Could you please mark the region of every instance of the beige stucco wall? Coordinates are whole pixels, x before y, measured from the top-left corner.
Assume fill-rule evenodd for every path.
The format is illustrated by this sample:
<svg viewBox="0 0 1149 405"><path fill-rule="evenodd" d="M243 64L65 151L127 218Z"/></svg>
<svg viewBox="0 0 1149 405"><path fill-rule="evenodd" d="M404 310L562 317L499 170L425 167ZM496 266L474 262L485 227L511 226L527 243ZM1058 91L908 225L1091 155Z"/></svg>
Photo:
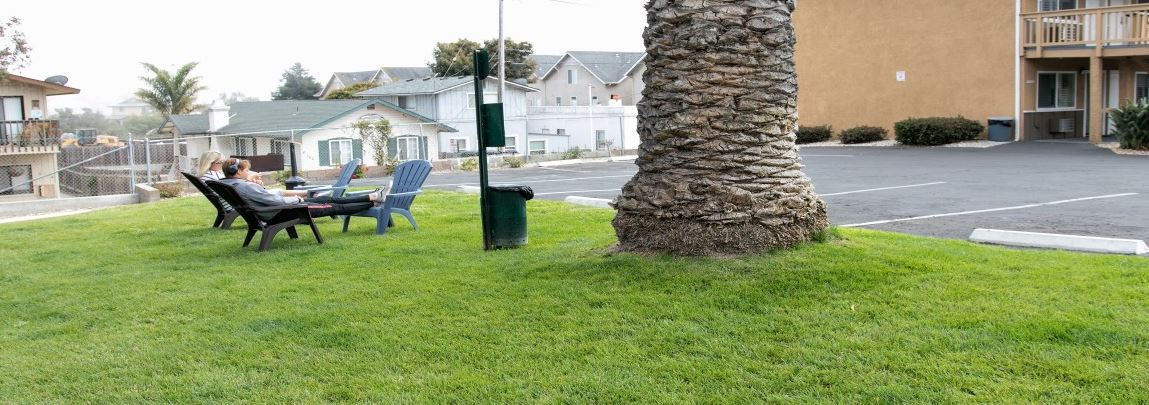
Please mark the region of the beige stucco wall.
<svg viewBox="0 0 1149 405"><path fill-rule="evenodd" d="M847 3L840 0L801 0L793 16L797 39L796 58L799 87L799 125L831 125L838 131L860 125L882 126L893 132L893 123L911 117L962 115L984 123L987 116L1013 116L1015 112L1015 1L1004 0L854 0ZM903 83L896 80L897 71L907 72Z"/></svg>

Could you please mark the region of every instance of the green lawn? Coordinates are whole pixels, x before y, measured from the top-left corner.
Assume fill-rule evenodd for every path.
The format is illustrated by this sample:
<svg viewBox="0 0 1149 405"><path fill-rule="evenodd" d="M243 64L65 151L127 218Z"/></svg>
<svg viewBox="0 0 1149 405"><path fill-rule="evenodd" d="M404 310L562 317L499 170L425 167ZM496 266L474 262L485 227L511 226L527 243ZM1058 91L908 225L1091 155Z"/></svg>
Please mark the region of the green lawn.
<svg viewBox="0 0 1149 405"><path fill-rule="evenodd" d="M244 232L208 229L214 211L199 197L95 212L73 217L0 225L0 401L32 402L552 402L956 402L1143 402L1149 400L1149 260L1142 258L1012 250L863 230L842 230L842 238L785 252L739 259L680 259L609 253L612 212L543 201L530 202L530 246L516 250L482 253L475 196L432 192L415 202L420 232L402 224L383 237L373 236L373 221L359 217L345 235L331 219L319 220L328 243L318 246L306 231L294 242L281 235L268 253L239 249Z"/></svg>

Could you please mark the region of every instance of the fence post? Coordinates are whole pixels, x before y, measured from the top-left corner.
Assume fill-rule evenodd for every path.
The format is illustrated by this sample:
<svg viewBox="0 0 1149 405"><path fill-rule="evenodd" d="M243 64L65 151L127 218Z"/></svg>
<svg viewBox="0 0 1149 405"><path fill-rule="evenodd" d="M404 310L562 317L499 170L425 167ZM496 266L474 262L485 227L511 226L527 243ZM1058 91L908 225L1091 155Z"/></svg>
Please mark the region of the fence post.
<svg viewBox="0 0 1149 405"><path fill-rule="evenodd" d="M135 194L137 193L135 185L136 183L136 175L134 155L134 142L133 137L131 132L127 132L128 148L128 158L129 160L128 169L130 172L129 180L130 178L129 189L131 194Z"/></svg>
<svg viewBox="0 0 1149 405"><path fill-rule="evenodd" d="M146 174L147 178L146 183L152 185L153 183L151 158L150 149L150 139L145 137L145 156Z"/></svg>

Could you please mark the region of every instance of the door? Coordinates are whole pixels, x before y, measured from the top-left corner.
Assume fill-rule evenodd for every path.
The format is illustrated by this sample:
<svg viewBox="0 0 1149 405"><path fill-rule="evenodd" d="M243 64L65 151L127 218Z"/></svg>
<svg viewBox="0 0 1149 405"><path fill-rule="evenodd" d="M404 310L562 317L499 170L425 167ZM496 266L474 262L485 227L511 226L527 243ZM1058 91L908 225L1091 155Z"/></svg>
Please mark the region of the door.
<svg viewBox="0 0 1149 405"><path fill-rule="evenodd" d="M1107 135L1114 130L1114 123L1108 112L1109 109L1119 107L1120 77L1120 72L1112 69L1105 77L1104 92L1103 96L1105 111L1106 122L1107 124L1105 129L1103 135Z"/></svg>
<svg viewBox="0 0 1149 405"><path fill-rule="evenodd" d="M23 101L23 97L2 97L2 103L0 103L0 121L4 121L0 125L0 142L7 143L13 141L23 132L24 120Z"/></svg>

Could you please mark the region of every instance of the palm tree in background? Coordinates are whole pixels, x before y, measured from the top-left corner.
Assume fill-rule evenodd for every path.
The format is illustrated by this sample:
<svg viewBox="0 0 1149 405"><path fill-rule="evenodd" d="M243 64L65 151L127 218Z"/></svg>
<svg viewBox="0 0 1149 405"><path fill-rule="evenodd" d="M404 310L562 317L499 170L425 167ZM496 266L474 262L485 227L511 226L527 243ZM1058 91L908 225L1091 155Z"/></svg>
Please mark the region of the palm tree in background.
<svg viewBox="0 0 1149 405"><path fill-rule="evenodd" d="M791 22L794 0L733 0L685 1L651 0L647 3L648 25L643 34L647 50L644 97L638 104L638 130L641 141L638 161L639 171L627 184L615 205L619 212L613 222L621 250L688 255L739 254L789 247L809 240L827 226L825 206L802 171L795 139L798 91L794 62L794 32Z"/></svg>
<svg viewBox="0 0 1149 405"><path fill-rule="evenodd" d="M182 66L173 74L150 63L141 63L151 73L151 77L145 76L139 77L146 85L135 92L135 96L151 106L168 120L173 115L188 114L204 107L196 103L198 93L207 88L199 84L201 78L197 76L190 76L191 71L197 66L198 62L191 62ZM173 134L173 165L170 173L173 178L178 175L179 165L179 143Z"/></svg>

